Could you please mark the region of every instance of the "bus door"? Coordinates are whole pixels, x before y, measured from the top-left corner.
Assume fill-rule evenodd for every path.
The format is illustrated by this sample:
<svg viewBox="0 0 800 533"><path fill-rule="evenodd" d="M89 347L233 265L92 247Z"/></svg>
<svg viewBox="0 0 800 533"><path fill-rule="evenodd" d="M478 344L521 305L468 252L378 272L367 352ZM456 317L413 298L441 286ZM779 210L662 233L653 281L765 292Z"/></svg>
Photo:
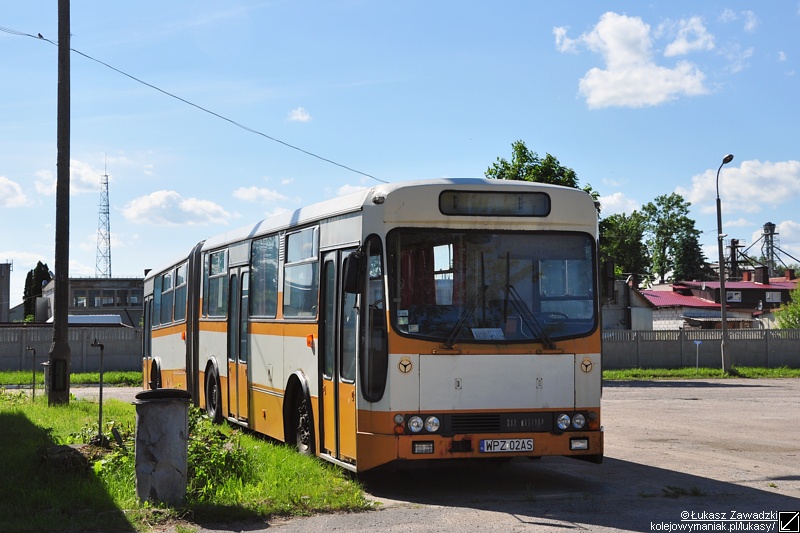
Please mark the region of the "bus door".
<svg viewBox="0 0 800 533"><path fill-rule="evenodd" d="M249 418L249 376L248 367L249 345L249 307L248 303L249 295L249 271L245 268L232 268L229 275L229 296L230 300L227 329L228 333L228 418L246 422Z"/></svg>
<svg viewBox="0 0 800 533"><path fill-rule="evenodd" d="M358 335L357 322L356 295L345 293L342 289L342 264L344 259L352 250L324 253L322 276L322 311L320 315L320 350L322 407L321 412L321 445L323 452L337 459L355 463L356 457L356 351Z"/></svg>

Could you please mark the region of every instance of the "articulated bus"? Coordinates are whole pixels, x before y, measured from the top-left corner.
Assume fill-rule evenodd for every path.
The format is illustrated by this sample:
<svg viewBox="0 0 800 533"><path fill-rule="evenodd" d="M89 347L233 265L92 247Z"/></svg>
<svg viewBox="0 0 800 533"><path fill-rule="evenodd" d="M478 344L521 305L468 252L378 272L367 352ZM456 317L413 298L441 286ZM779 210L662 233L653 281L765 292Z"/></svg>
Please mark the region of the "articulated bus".
<svg viewBox="0 0 800 533"><path fill-rule="evenodd" d="M474 179L443 179L384 184L298 210L199 242L181 258L145 278L144 387L186 389L213 420L238 424L358 473L382 466L451 459L507 459L520 457L569 456L601 463L604 443L601 422L601 352L597 212L591 195L576 189L517 181Z"/></svg>

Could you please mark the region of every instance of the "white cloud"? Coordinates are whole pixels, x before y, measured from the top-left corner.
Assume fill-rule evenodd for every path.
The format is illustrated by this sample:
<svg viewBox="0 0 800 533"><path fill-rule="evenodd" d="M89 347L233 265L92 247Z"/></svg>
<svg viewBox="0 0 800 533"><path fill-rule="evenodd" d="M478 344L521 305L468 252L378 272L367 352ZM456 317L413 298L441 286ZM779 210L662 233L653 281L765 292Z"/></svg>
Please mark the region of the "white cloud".
<svg viewBox="0 0 800 533"><path fill-rule="evenodd" d="M292 212L292 210L284 207L278 207L273 210L265 213L265 217L268 218L275 216L281 215Z"/></svg>
<svg viewBox="0 0 800 533"><path fill-rule="evenodd" d="M261 188L254 186L249 187L241 187L233 191L233 197L239 200L245 201L266 203L286 200L287 197L274 190L265 188Z"/></svg>
<svg viewBox="0 0 800 533"><path fill-rule="evenodd" d="M748 160L741 163L740 167L726 165L719 173L719 189L723 212L734 213L755 213L768 212L774 206L796 201L800 190L800 161L793 160L778 162ZM688 189L679 187L675 191L705 213L714 213L717 183L717 167L692 177L692 186ZM764 183L769 183L769 187L765 187Z"/></svg>
<svg viewBox="0 0 800 533"><path fill-rule="evenodd" d="M294 109L289 112L288 119L289 121L298 122L308 122L312 120L310 115L303 107L299 107Z"/></svg>
<svg viewBox="0 0 800 533"><path fill-rule="evenodd" d="M557 48L562 51L570 51L576 48L578 43L586 45L588 49L601 55L605 63L605 69L595 67L589 70L579 83L579 89L590 108L621 107L643 107L660 105L683 95L700 95L709 92L704 85L705 75L692 63L681 61L671 68L658 65L654 60L650 26L640 18L606 12L594 28L573 41L568 39L563 28L554 29ZM685 45L675 45L673 54L677 54L681 50L708 49L709 45L713 46L713 40L699 22L689 20L678 23L684 30Z"/></svg>
<svg viewBox="0 0 800 533"><path fill-rule="evenodd" d="M749 66L749 59L754 55L754 48L743 49L739 44L733 44L724 50L724 54L729 62L728 71L732 73L736 73L740 72Z"/></svg>
<svg viewBox="0 0 800 533"><path fill-rule="evenodd" d="M105 172L94 168L88 163L71 158L70 163L70 194L76 194L99 191L101 179ZM43 169L36 172L37 179L35 183L35 188L39 194L50 196L55 195L57 183L57 175L51 171ZM113 181L110 177L108 181Z"/></svg>
<svg viewBox="0 0 800 533"><path fill-rule="evenodd" d="M607 196L601 196L599 199L601 206L601 213L603 217L615 214L630 214L634 211L639 209L640 207L636 201L627 197L623 192L617 192Z"/></svg>
<svg viewBox="0 0 800 533"><path fill-rule="evenodd" d="M724 23L730 23L739 20L740 15L744 22L743 27L744 31L753 33L760 23L760 21L757 16L753 11L747 10L743 11L739 14L730 9L726 9L719 15L719 20Z"/></svg>
<svg viewBox="0 0 800 533"><path fill-rule="evenodd" d="M695 16L685 20L680 20L677 24L678 27L676 39L665 48L664 57L671 57L688 54L693 51L705 51L712 50L715 46L713 35L708 33L700 17Z"/></svg>
<svg viewBox="0 0 800 533"><path fill-rule="evenodd" d="M737 19L737 15L732 9L727 8L719 15L719 20L724 23L732 22Z"/></svg>
<svg viewBox="0 0 800 533"><path fill-rule="evenodd" d="M42 169L36 172L35 174L37 178L35 182L35 186L37 193L46 196L54 196L56 191L56 178L52 171Z"/></svg>
<svg viewBox="0 0 800 533"><path fill-rule="evenodd" d="M182 198L180 194L174 191L162 190L134 199L122 209L123 216L129 221L156 225L179 226L190 226L212 224L220 224L227 225L230 219L234 217L219 205L211 201L194 198Z"/></svg>
<svg viewBox="0 0 800 533"><path fill-rule="evenodd" d="M580 41L579 39L571 39L566 36L567 30L569 28L563 27L555 27L553 30L556 40L556 46L557 50L563 53L568 52L577 52Z"/></svg>
<svg viewBox="0 0 800 533"><path fill-rule="evenodd" d="M779 233L780 239L780 248L785 251L796 257L800 257L800 223L789 220L784 220L784 221L776 223L776 232ZM789 263L795 263L796 261L787 258L783 258Z"/></svg>
<svg viewBox="0 0 800 533"><path fill-rule="evenodd" d="M787 57L785 52L783 51L779 51L778 54L778 61L781 62L782 62L786 61Z"/></svg>
<svg viewBox="0 0 800 533"><path fill-rule="evenodd" d="M748 32L752 32L756 29L760 22L754 12L748 10L743 12L742 13L744 20L744 30Z"/></svg>
<svg viewBox="0 0 800 533"><path fill-rule="evenodd" d="M20 185L4 176L0 176L0 207L23 207L29 205L29 202Z"/></svg>

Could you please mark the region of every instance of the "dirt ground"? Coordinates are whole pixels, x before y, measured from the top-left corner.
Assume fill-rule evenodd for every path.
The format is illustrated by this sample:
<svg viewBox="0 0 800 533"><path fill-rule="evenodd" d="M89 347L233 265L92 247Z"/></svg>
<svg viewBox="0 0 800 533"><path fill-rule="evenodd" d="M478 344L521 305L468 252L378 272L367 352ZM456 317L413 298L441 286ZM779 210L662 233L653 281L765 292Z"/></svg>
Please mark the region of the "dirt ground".
<svg viewBox="0 0 800 533"><path fill-rule="evenodd" d="M606 382L603 399L603 425L605 430L606 460L601 466L563 458L545 458L539 461L518 460L500 467L429 468L413 471L386 471L361 477L367 491L378 504L375 512L330 515L257 523L197 527L199 533L239 531L286 533L329 530L334 531L435 532L456 531L532 531L561 532L578 529L594 531L664 531L689 529L780 531L778 521L800 511L800 379L733 380Z"/></svg>

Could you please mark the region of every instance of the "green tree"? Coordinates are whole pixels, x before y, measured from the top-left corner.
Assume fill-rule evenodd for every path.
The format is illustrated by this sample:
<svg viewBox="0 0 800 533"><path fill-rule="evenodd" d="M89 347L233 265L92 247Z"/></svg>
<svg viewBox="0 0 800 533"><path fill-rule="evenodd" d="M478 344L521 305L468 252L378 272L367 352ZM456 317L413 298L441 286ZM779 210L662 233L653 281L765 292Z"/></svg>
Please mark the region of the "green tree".
<svg viewBox="0 0 800 533"><path fill-rule="evenodd" d="M702 251L699 241L700 232L692 228L677 236L674 248L674 260L673 281L680 281L705 280L712 278L711 270L707 265L707 261Z"/></svg>
<svg viewBox="0 0 800 533"><path fill-rule="evenodd" d="M39 261L34 269L28 272L26 279L23 297L24 307L24 317L35 316L35 308L36 298L42 296L42 289L48 282L52 280L49 269L46 264Z"/></svg>
<svg viewBox="0 0 800 533"><path fill-rule="evenodd" d="M774 312L779 327L785 329L800 329L800 284L795 289L790 292L790 298L789 302L782 304L780 308Z"/></svg>
<svg viewBox="0 0 800 533"><path fill-rule="evenodd" d="M688 217L690 203L677 193L657 197L654 201L643 206L642 212L647 221L646 242L652 262L652 272L663 284L667 273L675 267L675 258L678 242L683 238L698 234L693 220Z"/></svg>
<svg viewBox="0 0 800 533"><path fill-rule="evenodd" d="M500 158L487 169L485 176L490 179L501 179L545 183L575 188L580 188L591 195L596 201L600 195L588 183L584 188L579 187L579 181L574 170L562 165L557 158L548 153L543 160L537 153L528 149L523 141L519 140L512 143L512 157L510 162L504 158Z"/></svg>
<svg viewBox="0 0 800 533"><path fill-rule="evenodd" d="M644 243L644 234L646 230L646 219L640 212L634 211L631 215L621 214L614 214L600 220L599 224L600 230L600 254L604 259L613 261L617 275L625 273L631 273L641 275L649 272L650 262L647 248Z"/></svg>

